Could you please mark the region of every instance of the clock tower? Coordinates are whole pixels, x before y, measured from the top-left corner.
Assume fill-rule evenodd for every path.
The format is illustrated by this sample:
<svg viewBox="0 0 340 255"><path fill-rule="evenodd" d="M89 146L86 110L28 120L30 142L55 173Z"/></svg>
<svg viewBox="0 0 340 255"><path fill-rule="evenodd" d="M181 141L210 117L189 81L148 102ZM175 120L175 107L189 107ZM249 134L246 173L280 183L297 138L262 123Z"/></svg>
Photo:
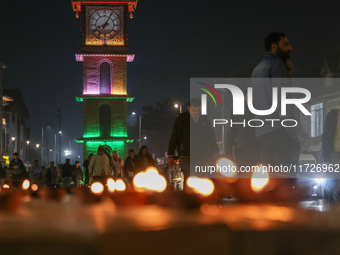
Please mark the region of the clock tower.
<svg viewBox="0 0 340 255"><path fill-rule="evenodd" d="M75 98L79 102L83 102L83 113L84 117L83 126L83 136L76 141L84 144L84 160L91 153L96 153L99 145L103 145L108 152L112 155L112 151L117 151L122 159L126 158L127 144L134 141L128 137L127 130L127 103L133 101L135 98L127 94L127 62L132 62L134 58L134 54L128 53L128 22L129 18L133 18L133 13L136 8L138 0L72 0L72 6L76 16L81 18L82 51L76 54L76 60L83 63L83 93Z"/></svg>

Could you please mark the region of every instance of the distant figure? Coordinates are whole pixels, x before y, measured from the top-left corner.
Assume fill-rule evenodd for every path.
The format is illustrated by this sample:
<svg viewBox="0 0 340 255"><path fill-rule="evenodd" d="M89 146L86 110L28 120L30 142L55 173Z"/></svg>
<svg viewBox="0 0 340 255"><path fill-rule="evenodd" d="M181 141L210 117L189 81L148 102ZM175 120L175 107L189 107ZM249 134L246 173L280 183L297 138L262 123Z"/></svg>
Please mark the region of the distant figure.
<svg viewBox="0 0 340 255"><path fill-rule="evenodd" d="M34 164L31 169L31 184L37 184L38 186L41 185L42 171L43 171L42 166L39 165L39 161L35 159Z"/></svg>
<svg viewBox="0 0 340 255"><path fill-rule="evenodd" d="M152 166L155 167L155 163L153 158L151 154L148 153L148 147L144 145L144 146L141 147L137 157L138 163L138 171L142 171L147 170L145 169Z"/></svg>
<svg viewBox="0 0 340 255"><path fill-rule="evenodd" d="M85 170L85 178L84 183L86 187L89 183L89 172L88 168L92 157L93 157L93 156L92 152L88 157L89 158L85 160L83 164L83 166Z"/></svg>
<svg viewBox="0 0 340 255"><path fill-rule="evenodd" d="M57 167L55 167L53 160L50 164L49 168L47 169L46 178L46 185L49 187L56 187L58 184L59 171L58 171Z"/></svg>
<svg viewBox="0 0 340 255"><path fill-rule="evenodd" d="M183 190L184 179L184 175L182 171L181 170L180 161L178 156L175 156L174 159L174 165L171 167L169 167L169 181L174 190Z"/></svg>
<svg viewBox="0 0 340 255"><path fill-rule="evenodd" d="M19 158L19 154L17 152L13 154L13 158L10 162L9 169L12 170L12 175L11 180L12 178L12 183L13 187L21 187L21 186L26 174L25 171L26 171L25 168L23 161Z"/></svg>
<svg viewBox="0 0 340 255"><path fill-rule="evenodd" d="M73 167L70 163L70 159L66 159L66 163L63 165L62 170L62 187L65 188L69 188L71 184L73 172L74 168Z"/></svg>
<svg viewBox="0 0 340 255"><path fill-rule="evenodd" d="M107 183L107 179L112 176L109 160L106 154L105 155L105 150L103 146L100 145L98 148L98 153L92 157L89 167L89 174L90 178L92 177L94 182L100 182L105 185Z"/></svg>
<svg viewBox="0 0 340 255"><path fill-rule="evenodd" d="M128 178L129 182L132 182L134 176L136 171L136 167L138 162L137 161L137 156L135 155L135 151L132 149L129 150L129 155L126 159L124 163L124 168L125 176Z"/></svg>
<svg viewBox="0 0 340 255"><path fill-rule="evenodd" d="M81 185L82 180L83 182L83 172L80 166L80 165L79 161L76 161L75 164L73 173L72 178L73 181L75 186L80 187Z"/></svg>
<svg viewBox="0 0 340 255"><path fill-rule="evenodd" d="M124 163L122 159L120 158L119 157L118 153L117 151L113 151L112 156L114 165L115 165L116 172L115 175L116 178L122 178L126 177L124 175Z"/></svg>

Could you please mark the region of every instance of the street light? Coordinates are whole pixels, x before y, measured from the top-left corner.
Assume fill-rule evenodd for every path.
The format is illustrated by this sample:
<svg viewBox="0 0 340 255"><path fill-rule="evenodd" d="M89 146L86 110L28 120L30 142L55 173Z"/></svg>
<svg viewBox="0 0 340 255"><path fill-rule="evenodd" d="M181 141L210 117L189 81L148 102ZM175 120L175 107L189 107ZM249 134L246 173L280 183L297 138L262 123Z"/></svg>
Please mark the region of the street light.
<svg viewBox="0 0 340 255"><path fill-rule="evenodd" d="M38 149L40 145L38 144L36 144L36 148Z"/></svg>
<svg viewBox="0 0 340 255"><path fill-rule="evenodd" d="M30 141L28 140L26 141L27 147L26 160L29 161L29 151L30 147L29 144L30 146Z"/></svg>
<svg viewBox="0 0 340 255"><path fill-rule="evenodd" d="M16 139L13 135L11 138L12 142L13 152L15 151L15 139Z"/></svg>
<svg viewBox="0 0 340 255"><path fill-rule="evenodd" d="M141 134L142 130L142 115L139 115L139 146L141 149L142 143L142 138ZM132 112L133 115L136 115L136 112Z"/></svg>
<svg viewBox="0 0 340 255"><path fill-rule="evenodd" d="M177 109L178 108L179 108L179 112L181 115L182 111L182 105L177 103L173 106Z"/></svg>

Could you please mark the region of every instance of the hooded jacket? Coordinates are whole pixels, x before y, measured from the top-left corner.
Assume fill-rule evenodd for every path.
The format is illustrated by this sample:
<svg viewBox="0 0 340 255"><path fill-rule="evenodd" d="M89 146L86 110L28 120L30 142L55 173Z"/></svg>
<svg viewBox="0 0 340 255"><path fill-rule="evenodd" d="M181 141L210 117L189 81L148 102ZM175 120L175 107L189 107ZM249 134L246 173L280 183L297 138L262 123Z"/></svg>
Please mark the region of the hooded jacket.
<svg viewBox="0 0 340 255"><path fill-rule="evenodd" d="M169 158L175 154L176 149L179 157L189 157L194 158L209 157L213 154L219 151L216 141L215 133L208 117L203 115L200 116L196 123L188 112L185 112L176 118L171 137L169 143L168 152ZM192 148L190 148L191 143L192 141Z"/></svg>

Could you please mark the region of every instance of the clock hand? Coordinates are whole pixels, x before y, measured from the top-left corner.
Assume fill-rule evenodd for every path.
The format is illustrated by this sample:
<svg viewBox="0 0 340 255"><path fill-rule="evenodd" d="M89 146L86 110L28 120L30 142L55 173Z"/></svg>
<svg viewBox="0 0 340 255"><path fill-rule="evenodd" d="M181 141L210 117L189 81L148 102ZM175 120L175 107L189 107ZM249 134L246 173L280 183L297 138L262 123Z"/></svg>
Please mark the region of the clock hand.
<svg viewBox="0 0 340 255"><path fill-rule="evenodd" d="M113 13L112 11L110 15L104 24L103 23L102 27L105 28L109 25L108 22L111 17Z"/></svg>

